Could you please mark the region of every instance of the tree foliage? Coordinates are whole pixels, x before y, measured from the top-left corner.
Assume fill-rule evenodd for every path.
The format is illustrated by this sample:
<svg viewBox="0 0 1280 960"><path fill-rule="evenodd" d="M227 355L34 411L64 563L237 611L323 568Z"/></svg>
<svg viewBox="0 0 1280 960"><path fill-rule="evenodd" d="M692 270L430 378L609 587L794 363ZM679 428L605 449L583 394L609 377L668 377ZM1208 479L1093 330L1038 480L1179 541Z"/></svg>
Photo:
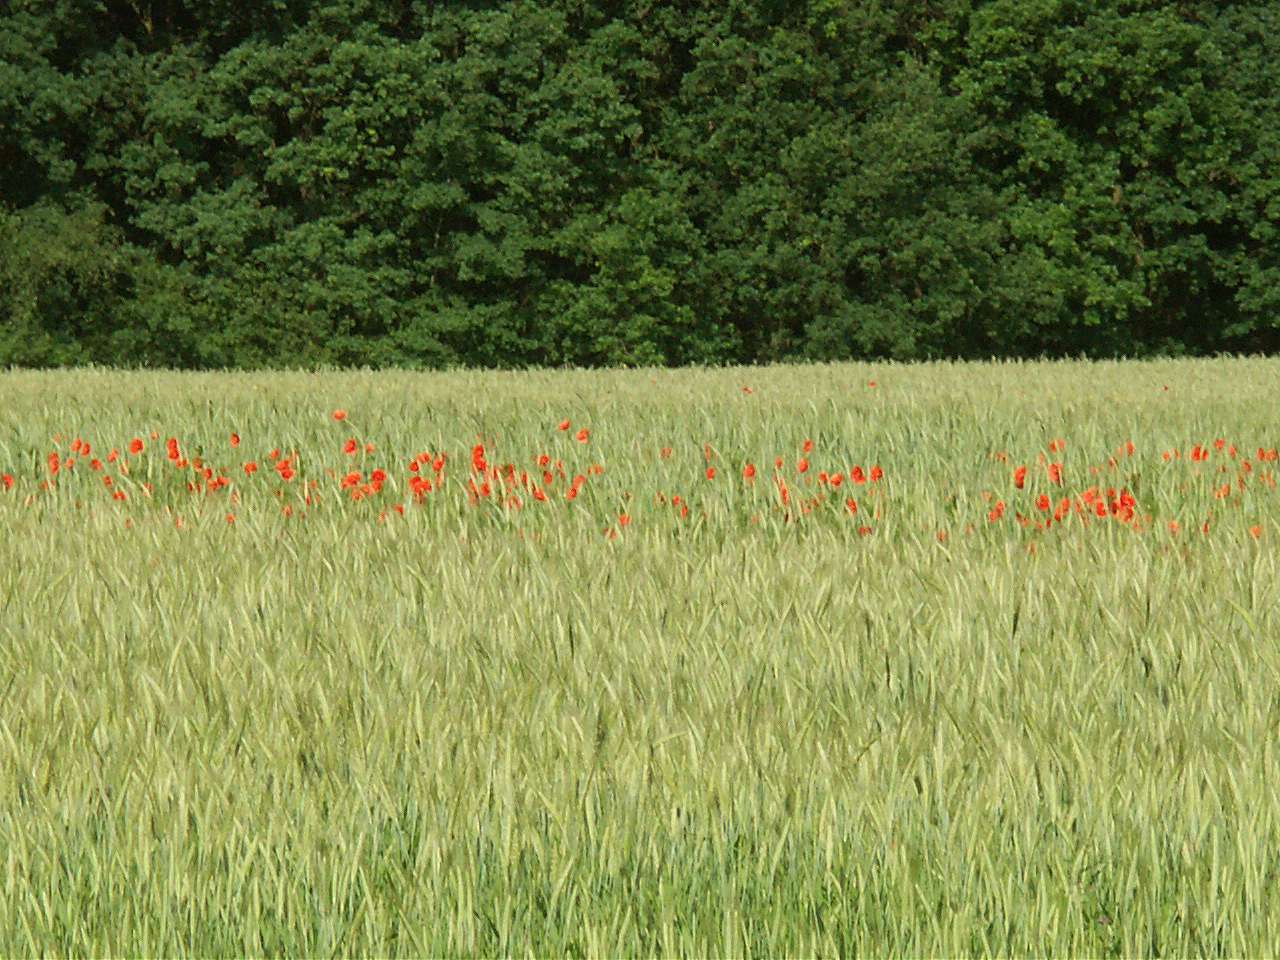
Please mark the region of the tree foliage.
<svg viewBox="0 0 1280 960"><path fill-rule="evenodd" d="M11 0L0 12L0 364L108 363L225 366L368 364L420 367L752 362L797 358L1095 355L1271 350L1280 345L1280 86L1280 15L1273 4L1087 0L810 0L794 3L525 0L431 3L421 0L277 0L246 6L225 0Z"/></svg>

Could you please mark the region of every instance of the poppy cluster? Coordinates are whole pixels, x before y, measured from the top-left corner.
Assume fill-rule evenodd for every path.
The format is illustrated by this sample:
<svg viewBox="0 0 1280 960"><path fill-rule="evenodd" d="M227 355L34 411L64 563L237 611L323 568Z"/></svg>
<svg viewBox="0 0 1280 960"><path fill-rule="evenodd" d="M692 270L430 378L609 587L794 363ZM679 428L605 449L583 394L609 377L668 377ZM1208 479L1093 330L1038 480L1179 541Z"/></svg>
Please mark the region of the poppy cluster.
<svg viewBox="0 0 1280 960"><path fill-rule="evenodd" d="M103 496L117 502L154 499L158 487L203 498L224 497L228 523L236 519L230 509L247 497L274 498L283 515L302 517L332 497L373 504L380 520L440 497L456 495L472 507L514 511L555 506L614 517L603 532L613 540L638 522L629 502L633 493L604 488L589 497L593 479L606 474L605 464L591 459L592 429L565 418L549 428L549 448L522 458L498 459L494 438L478 438L456 471L447 450L423 450L404 461L403 473L371 461L379 448L357 432L335 441L346 467L304 469L300 452L276 450L226 466L200 446L171 435L163 440L164 461L149 458L150 442L137 435L99 457L88 439L56 437L25 503L73 484L78 497L85 491L77 476L93 475ZM1102 463L1074 466L1065 440L1053 439L1033 458L1019 464L1003 452L995 454L1009 486L984 491L986 524L1013 522L1030 531L1044 532L1071 524L1087 526L1103 522L1141 531L1158 527L1176 533L1187 527L1208 532L1219 517L1238 510L1254 538L1263 535L1255 493L1275 489L1276 448L1258 447L1252 456L1224 438L1161 452L1165 469L1190 471L1174 483L1197 514L1156 520L1150 503L1142 504L1134 441L1127 441ZM684 477L689 486L679 493L656 492L652 503L681 521L706 514L712 497L755 525L769 512L789 524L818 513L841 517L863 536L884 519L889 502L885 470L877 463L830 464L812 439L805 439L789 454L774 454L771 468L751 460L723 463L723 455L710 443L702 443L700 473ZM19 470L0 471L0 493L22 495L24 481ZM225 459L234 461L243 444L239 431L224 434ZM347 411L332 412L332 422L352 429ZM674 446L657 447L657 460L672 461ZM573 442L553 453L557 432ZM938 542L948 542L949 531L937 530ZM982 520L977 516L965 529L971 533Z"/></svg>

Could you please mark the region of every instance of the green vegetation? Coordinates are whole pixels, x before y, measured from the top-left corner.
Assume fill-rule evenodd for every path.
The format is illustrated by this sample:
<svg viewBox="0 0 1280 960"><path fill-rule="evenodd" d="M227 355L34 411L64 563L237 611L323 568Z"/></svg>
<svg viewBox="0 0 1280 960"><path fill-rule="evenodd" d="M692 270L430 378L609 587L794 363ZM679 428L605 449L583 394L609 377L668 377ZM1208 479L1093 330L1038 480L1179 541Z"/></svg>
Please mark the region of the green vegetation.
<svg viewBox="0 0 1280 960"><path fill-rule="evenodd" d="M653 365L887 358L1255 353L1280 349L1280 85L1280 9L1274 2L1210 3L1203 0L808 0L796 2L289 0L249 4L210 0L11 0L0 9L0 364L216 367Z"/></svg>
<svg viewBox="0 0 1280 960"><path fill-rule="evenodd" d="M99 371L0 374L0 475L0 619L0 954L21 955L1045 956L1264 956L1280 941L1280 771L1277 767L1280 500L1273 486L1275 360L777 367L712 372L127 374ZM477 442L493 464L533 470L541 453L588 477L579 497L510 507L466 493ZM1041 492L1074 495L1094 484L1133 491L1139 523L1070 515L1046 530L1017 524ZM194 493L164 452L167 437L234 479L229 489ZM408 493L406 462L421 450L449 453L444 482L418 505ZM387 470L384 489L357 501L338 483L344 471ZM815 476L876 463L884 479L832 491ZM136 437L147 447L96 472L87 463ZM773 483L775 455L799 505L787 520ZM1060 438L1063 485L1050 484L1039 458ZM292 481L270 469L272 448L299 453ZM42 491L55 435L63 462L54 487ZM67 468L73 438L93 444ZM116 503L101 476L133 495Z"/></svg>

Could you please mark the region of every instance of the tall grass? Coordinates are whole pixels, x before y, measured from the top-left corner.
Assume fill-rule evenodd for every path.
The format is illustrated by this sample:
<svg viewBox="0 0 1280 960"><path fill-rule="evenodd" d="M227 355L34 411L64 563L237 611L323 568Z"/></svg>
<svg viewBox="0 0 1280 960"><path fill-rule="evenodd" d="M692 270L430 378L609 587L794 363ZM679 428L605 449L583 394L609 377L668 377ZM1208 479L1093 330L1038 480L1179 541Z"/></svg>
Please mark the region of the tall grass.
<svg viewBox="0 0 1280 960"><path fill-rule="evenodd" d="M1028 955L1271 955L1280 941L1280 770L1275 739L1280 717L1280 503L1261 463L1222 500L1214 492L1257 448L1277 445L1276 360L781 368L705 372L205 375L81 372L0 374L0 467L16 484L0 493L0 953L7 955ZM532 467L541 452L588 476L580 497L511 509L466 496L467 463L477 441L493 463ZM1043 531L1014 522L1045 486L1036 458L1059 438L1068 494L1093 483L1134 491L1139 524L1071 519ZM144 436L119 504L83 462L42 491L54 435L89 439L95 456ZM162 450L168 435L229 471L233 489L191 495ZM448 451L451 474L420 506L405 492L406 462L421 450ZM813 476L879 463L885 479L828 495ZM384 491L356 503L334 479L351 468L389 473ZM796 497L824 496L813 512L783 511L771 478L778 455ZM298 450L298 479L282 484L265 454ZM374 454L343 455L346 437L375 444ZM815 441L808 475L794 468L805 439ZM1016 464L1032 465L1025 491L1011 486ZM1185 457L1197 442L1213 453L1205 463ZM300 499L308 478L320 481L310 507Z"/></svg>

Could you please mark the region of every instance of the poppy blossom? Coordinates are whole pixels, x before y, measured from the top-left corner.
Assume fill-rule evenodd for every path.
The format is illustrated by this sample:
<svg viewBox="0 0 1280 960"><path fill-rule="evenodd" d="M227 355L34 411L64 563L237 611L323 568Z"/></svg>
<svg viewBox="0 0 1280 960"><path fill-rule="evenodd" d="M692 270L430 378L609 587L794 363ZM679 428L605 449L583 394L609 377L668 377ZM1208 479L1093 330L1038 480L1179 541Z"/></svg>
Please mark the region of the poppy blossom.
<svg viewBox="0 0 1280 960"><path fill-rule="evenodd" d="M230 443L233 448L238 447L241 441L238 433L233 432L230 437Z"/></svg>
<svg viewBox="0 0 1280 960"><path fill-rule="evenodd" d="M332 416L333 420L338 421L344 421L347 417L347 412L343 409L338 409L333 411Z"/></svg>
<svg viewBox="0 0 1280 960"><path fill-rule="evenodd" d="M744 480L753 481L756 476L756 469L754 465L748 462L743 469Z"/></svg>
<svg viewBox="0 0 1280 960"><path fill-rule="evenodd" d="M250 476L257 472L258 468L257 463L252 461L244 464L243 468L246 475Z"/></svg>
<svg viewBox="0 0 1280 960"><path fill-rule="evenodd" d="M144 444L142 439L134 437L130 442L128 449L131 454L136 455L142 452L144 448Z"/></svg>
<svg viewBox="0 0 1280 960"><path fill-rule="evenodd" d="M358 442L353 438L346 440L343 448L343 452L348 455L353 455L358 451L359 447Z"/></svg>
<svg viewBox="0 0 1280 960"><path fill-rule="evenodd" d="M806 455L812 452L815 443L810 439L806 439L802 445L802 453L806 454Z"/></svg>
<svg viewBox="0 0 1280 960"><path fill-rule="evenodd" d="M576 433L575 439L580 443L586 443L589 439L590 433L587 428L582 428Z"/></svg>
<svg viewBox="0 0 1280 960"><path fill-rule="evenodd" d="M569 431L571 424L570 420L566 418L558 424L558 429L561 431Z"/></svg>
<svg viewBox="0 0 1280 960"><path fill-rule="evenodd" d="M1027 466L1020 466L1015 469L1013 476L1014 484L1017 489L1023 489L1025 485L1025 480L1027 472Z"/></svg>

